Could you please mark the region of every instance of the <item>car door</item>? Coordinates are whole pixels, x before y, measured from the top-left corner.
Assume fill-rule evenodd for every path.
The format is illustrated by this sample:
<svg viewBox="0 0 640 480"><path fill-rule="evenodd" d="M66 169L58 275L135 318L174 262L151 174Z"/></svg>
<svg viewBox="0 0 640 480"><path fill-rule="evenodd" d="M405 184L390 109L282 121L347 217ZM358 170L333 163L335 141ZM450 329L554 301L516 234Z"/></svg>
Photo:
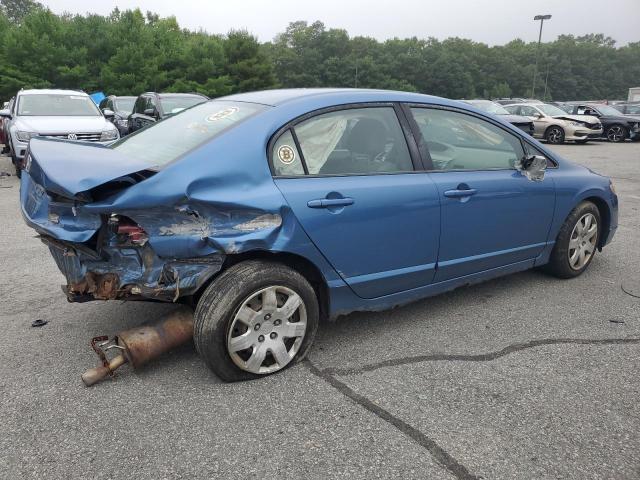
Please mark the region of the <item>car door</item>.
<svg viewBox="0 0 640 480"><path fill-rule="evenodd" d="M366 104L318 113L290 126L273 142L270 159L275 182L302 226L314 244L357 295L363 298L374 298L426 285L433 281L438 248L440 225L440 209L438 192L429 175L416 170L414 162L418 162L414 144L407 145L408 126L401 110L390 104Z"/></svg>
<svg viewBox="0 0 640 480"><path fill-rule="evenodd" d="M531 181L513 165L524 156L522 142L517 135L477 115L448 109L413 106L410 110L415 122L416 134L438 190L441 202L441 229L440 246L435 281L439 282L534 259L540 254L546 245L555 205L555 190L552 178L546 175L543 181Z"/></svg>
<svg viewBox="0 0 640 480"><path fill-rule="evenodd" d="M549 124L547 120L545 119L544 114L533 107L528 105L521 105L520 110L522 115L527 117L533 121L534 125L534 135L541 137L544 137L545 131Z"/></svg>

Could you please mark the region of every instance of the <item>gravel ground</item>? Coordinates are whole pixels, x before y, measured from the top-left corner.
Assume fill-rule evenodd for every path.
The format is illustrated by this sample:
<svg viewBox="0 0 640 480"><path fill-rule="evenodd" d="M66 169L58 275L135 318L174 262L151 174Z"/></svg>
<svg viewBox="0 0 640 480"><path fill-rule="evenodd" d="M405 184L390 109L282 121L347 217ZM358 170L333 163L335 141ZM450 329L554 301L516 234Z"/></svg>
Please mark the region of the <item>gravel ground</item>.
<svg viewBox="0 0 640 480"><path fill-rule="evenodd" d="M283 374L252 382L225 385L204 367L190 344L135 372L125 366L115 380L85 389L78 375L97 361L87 342L92 336L115 333L150 320L174 308L163 305L106 303L67 304L58 286L64 281L47 251L20 218L16 177L0 178L0 272L5 280L0 286L0 425L0 477L9 479L106 478L337 478L640 479L640 380L640 300L624 293L620 285L640 285L640 143L617 145L595 143L553 147L562 155L613 178L621 200L620 226L613 244L596 256L587 274L570 281L555 280L535 271L516 274L386 312L353 314L322 326L309 360ZM50 322L42 328L31 328L31 322L39 317ZM0 157L0 171L12 172L8 160Z"/></svg>

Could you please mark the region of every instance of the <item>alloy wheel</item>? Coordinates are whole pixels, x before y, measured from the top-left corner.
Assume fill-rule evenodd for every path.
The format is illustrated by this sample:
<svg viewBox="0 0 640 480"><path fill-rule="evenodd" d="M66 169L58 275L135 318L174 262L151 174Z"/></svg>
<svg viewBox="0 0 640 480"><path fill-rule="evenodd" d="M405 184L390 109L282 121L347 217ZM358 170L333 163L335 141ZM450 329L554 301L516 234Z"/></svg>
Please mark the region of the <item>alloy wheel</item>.
<svg viewBox="0 0 640 480"><path fill-rule="evenodd" d="M560 128L556 127L552 127L549 131L547 138L549 142L554 144L559 143L562 141L563 135L562 131Z"/></svg>
<svg viewBox="0 0 640 480"><path fill-rule="evenodd" d="M623 140L624 140L625 134L624 129L620 126L615 125L608 129L607 133L607 137L609 141L614 142L619 142Z"/></svg>
<svg viewBox="0 0 640 480"><path fill-rule="evenodd" d="M574 228L570 237L568 250L569 264L573 270L581 270L589 261L595 252L598 235L598 225L596 217L591 213L587 213L579 219Z"/></svg>
<svg viewBox="0 0 640 480"><path fill-rule="evenodd" d="M282 286L270 286L252 294L239 307L230 326L227 338L227 350L232 360L240 369L256 374L268 374L280 370L290 363L299 351L307 329L307 315L305 305L301 297L292 289Z"/></svg>

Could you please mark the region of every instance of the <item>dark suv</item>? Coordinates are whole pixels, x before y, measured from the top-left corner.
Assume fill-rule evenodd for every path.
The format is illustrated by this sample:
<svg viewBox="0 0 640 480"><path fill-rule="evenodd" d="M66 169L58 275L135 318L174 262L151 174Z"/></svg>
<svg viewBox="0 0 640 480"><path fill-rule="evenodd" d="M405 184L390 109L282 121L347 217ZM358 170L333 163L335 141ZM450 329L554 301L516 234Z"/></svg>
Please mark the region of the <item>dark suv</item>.
<svg viewBox="0 0 640 480"><path fill-rule="evenodd" d="M136 131L171 115L190 107L207 101L209 98L203 95L192 93L165 93L147 92L138 96L134 105L133 110L128 120L129 133Z"/></svg>
<svg viewBox="0 0 640 480"><path fill-rule="evenodd" d="M110 118L119 131L120 135L123 136L129 132L128 125L128 117L132 112L134 104L136 100L136 96L118 96L110 95L102 100L99 105L100 110L104 113L109 110L113 112L113 116L108 115L107 118Z"/></svg>

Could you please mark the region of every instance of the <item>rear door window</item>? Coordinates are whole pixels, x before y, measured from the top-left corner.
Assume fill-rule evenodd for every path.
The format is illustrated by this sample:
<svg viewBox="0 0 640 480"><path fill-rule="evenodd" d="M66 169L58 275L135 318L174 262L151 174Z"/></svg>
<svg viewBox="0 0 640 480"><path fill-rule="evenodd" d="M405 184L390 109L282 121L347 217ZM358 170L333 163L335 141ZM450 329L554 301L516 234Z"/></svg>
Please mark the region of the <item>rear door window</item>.
<svg viewBox="0 0 640 480"><path fill-rule="evenodd" d="M406 140L393 106L344 109L321 114L301 122L294 127L301 151L302 159L310 175L356 175L413 171L413 166Z"/></svg>

